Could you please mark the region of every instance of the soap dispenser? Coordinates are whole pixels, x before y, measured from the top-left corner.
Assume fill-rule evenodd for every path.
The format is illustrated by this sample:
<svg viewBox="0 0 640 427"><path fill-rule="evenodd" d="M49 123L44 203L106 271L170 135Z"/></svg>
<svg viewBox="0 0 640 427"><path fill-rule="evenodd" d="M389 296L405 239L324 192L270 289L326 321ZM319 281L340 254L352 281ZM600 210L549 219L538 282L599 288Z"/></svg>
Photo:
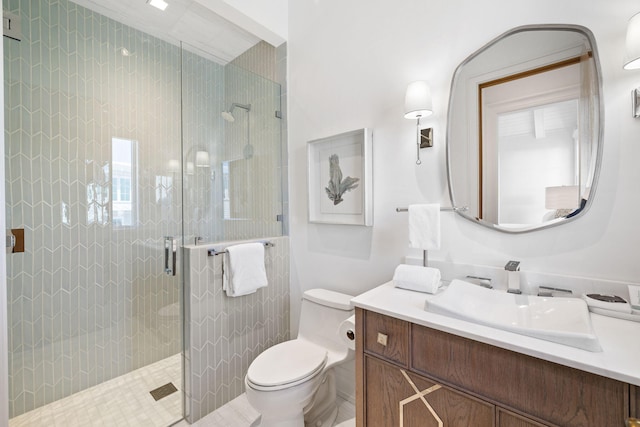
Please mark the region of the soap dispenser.
<svg viewBox="0 0 640 427"><path fill-rule="evenodd" d="M510 261L505 265L505 269L508 274L508 287L507 292L517 294L521 294L520 285L520 279L519 275L520 267L520 261Z"/></svg>

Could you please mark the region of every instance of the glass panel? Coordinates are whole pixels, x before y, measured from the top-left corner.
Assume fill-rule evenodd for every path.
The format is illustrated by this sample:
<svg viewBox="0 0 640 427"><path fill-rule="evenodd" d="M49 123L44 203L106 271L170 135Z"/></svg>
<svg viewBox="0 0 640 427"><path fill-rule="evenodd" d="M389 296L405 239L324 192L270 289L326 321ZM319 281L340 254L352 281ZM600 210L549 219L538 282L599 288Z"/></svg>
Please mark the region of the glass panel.
<svg viewBox="0 0 640 427"><path fill-rule="evenodd" d="M198 237L204 242L227 241L279 236L283 235L283 224L277 217L283 213L281 123L276 113L280 111L280 85L266 77L254 73L232 63L221 65L191 46L185 46L183 54L183 131L185 183L184 208L186 242L195 242Z"/></svg>
<svg viewBox="0 0 640 427"><path fill-rule="evenodd" d="M179 312L180 276L167 276L163 268L163 236L180 236L181 228L179 159L181 134L180 107L181 77L181 49L64 0L13 0L3 5L21 18L23 41L4 39L4 57L7 226L26 229L25 253L8 256L9 373L11 418L17 415L157 361L175 357L176 372L180 373L181 330ZM177 405L165 425L182 418L180 393L176 393ZM161 412L150 414L159 423ZM174 384L181 389L179 374Z"/></svg>

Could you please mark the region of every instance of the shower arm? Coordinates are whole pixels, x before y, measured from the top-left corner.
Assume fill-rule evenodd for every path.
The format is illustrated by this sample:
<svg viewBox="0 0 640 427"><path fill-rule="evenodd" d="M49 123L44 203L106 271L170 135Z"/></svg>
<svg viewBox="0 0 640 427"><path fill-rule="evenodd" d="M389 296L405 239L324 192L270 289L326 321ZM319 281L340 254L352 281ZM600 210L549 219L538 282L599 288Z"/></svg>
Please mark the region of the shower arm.
<svg viewBox="0 0 640 427"><path fill-rule="evenodd" d="M233 111L236 107L239 108L243 109L248 112L251 110L251 104L246 104L232 103L231 107L229 111L229 112L233 112Z"/></svg>

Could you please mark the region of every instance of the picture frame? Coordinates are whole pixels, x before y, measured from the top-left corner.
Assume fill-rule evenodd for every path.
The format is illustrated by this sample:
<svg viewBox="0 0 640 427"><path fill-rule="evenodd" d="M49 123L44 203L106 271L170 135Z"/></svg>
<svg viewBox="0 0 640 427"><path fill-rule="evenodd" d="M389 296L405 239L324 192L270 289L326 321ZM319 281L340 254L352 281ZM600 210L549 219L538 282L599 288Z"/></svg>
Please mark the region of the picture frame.
<svg viewBox="0 0 640 427"><path fill-rule="evenodd" d="M372 150L373 130L369 128L360 129L308 142L308 219L310 223L354 225L373 226L373 191Z"/></svg>

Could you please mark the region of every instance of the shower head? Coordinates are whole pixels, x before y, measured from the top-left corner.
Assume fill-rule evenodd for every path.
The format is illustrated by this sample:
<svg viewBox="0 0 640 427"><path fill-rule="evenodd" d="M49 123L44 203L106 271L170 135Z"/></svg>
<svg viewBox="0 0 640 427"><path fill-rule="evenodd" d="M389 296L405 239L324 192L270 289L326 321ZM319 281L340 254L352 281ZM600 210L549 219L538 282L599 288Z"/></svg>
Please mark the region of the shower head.
<svg viewBox="0 0 640 427"><path fill-rule="evenodd" d="M239 108L244 109L248 113L251 109L251 104L243 104L233 103L228 111L224 111L220 114L225 120L229 122L233 122L235 121L235 117L233 116L233 112L235 108Z"/></svg>
<svg viewBox="0 0 640 427"><path fill-rule="evenodd" d="M235 119L231 112L227 111L223 111L221 114L221 115L226 121L230 122L234 122L235 120Z"/></svg>

